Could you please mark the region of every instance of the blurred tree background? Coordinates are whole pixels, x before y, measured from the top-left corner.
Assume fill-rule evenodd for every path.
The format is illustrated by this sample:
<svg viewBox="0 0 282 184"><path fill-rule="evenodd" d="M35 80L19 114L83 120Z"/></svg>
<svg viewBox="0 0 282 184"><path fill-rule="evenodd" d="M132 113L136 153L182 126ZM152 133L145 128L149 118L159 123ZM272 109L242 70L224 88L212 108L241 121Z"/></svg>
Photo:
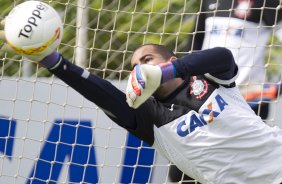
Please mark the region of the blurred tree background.
<svg viewBox="0 0 282 184"><path fill-rule="evenodd" d="M127 76L130 69L130 57L133 50L142 44L149 43L165 44L180 55L184 53L189 33L193 25L193 19L198 8L199 1L195 0L123 0L89 0L87 5L88 17L88 21L86 29L88 39L82 49L85 49L87 56L86 67L93 73L95 73L105 78L114 79L123 79ZM54 0L52 1L41 1L51 5L58 11L62 18L64 25L64 34L62 42L58 49L69 60L75 62L76 47L77 13L77 0ZM8 53L0 53L1 61L0 59L1 76L5 75L12 76L22 76L22 62L19 62L20 57L7 54ZM24 2L19 0L1 0L0 15L2 20L15 5ZM38 76L51 76L49 72L33 64L31 66L33 71L32 74Z"/></svg>
<svg viewBox="0 0 282 184"><path fill-rule="evenodd" d="M179 57L187 52L186 47L188 37L191 36L190 32L193 26L193 22L197 14L199 7L201 1L197 0L109 0L88 0L87 6L80 6L88 11L88 21L85 29L87 36L87 42L79 47L85 51L87 57L84 62L84 67L88 69L92 72L104 78L113 79L122 79L126 78L130 70L130 57L133 50L142 44L149 43L163 44L169 46ZM62 18L64 25L64 34L62 42L58 49L69 60L76 63L77 42L76 38L77 24L77 14L78 0L51 0L47 1L41 1L51 5L58 11ZM21 77L24 73L24 62L19 62L21 57L0 52L0 62L1 76L16 76ZM269 78L274 78L281 70L281 63L276 62L281 58L280 45L275 38L270 40L269 47L266 48L267 54L265 59ZM14 6L24 1L22 0L1 0L0 15L0 20L4 18ZM35 63L27 66L32 69L31 75L36 77L51 76L49 72L39 67Z"/></svg>

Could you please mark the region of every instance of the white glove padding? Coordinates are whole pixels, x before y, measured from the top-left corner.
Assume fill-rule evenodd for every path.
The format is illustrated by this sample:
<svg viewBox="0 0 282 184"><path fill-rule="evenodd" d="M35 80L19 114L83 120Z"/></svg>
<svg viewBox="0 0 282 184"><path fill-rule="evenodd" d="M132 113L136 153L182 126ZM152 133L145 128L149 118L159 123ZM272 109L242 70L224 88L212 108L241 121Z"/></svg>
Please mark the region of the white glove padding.
<svg viewBox="0 0 282 184"><path fill-rule="evenodd" d="M126 91L126 99L129 106L135 109L137 108L147 100L157 89L160 85L161 84L162 72L160 67L146 64L141 64L143 65L136 65L131 73L129 77L127 86Z"/></svg>

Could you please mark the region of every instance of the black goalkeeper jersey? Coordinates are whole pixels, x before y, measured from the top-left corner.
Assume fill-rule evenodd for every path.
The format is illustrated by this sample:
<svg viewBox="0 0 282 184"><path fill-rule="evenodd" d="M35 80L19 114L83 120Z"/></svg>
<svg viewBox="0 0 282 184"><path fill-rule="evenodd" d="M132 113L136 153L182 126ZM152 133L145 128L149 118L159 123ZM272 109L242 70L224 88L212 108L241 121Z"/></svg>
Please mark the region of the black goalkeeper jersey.
<svg viewBox="0 0 282 184"><path fill-rule="evenodd" d="M238 70L231 52L227 49L219 47L205 50L190 54L175 60L173 63L179 76L184 80L183 84L173 92L163 101L159 101L152 97L135 110L127 106L125 94L107 81L91 74L87 71L72 64L62 57L56 69L50 71L88 99L101 108L114 122L123 127L136 136L149 144L167 159L176 164L181 171L202 183L216 183L220 184L233 183L246 183L250 184L261 183L269 183L276 184L281 183L282 173L282 159L281 155L282 149L282 130L276 127L271 127L265 124L252 110L243 98L234 83Z"/></svg>
<svg viewBox="0 0 282 184"><path fill-rule="evenodd" d="M126 102L126 98L125 94L114 86L109 82L94 75L86 75L87 71L71 63L62 57L60 65L55 69L51 71L53 73L81 94L101 108L114 122L132 133L139 138L147 142L148 144L153 145L154 141L154 136L153 125L160 127L185 114L192 110L197 111L202 105L213 91L221 84L227 87L232 87L236 84L234 82L237 72L237 67L229 50L222 48L214 48L196 53L190 54L178 59L174 63L179 75L185 80L181 86L177 89L163 101L158 101L152 97L137 109L130 108ZM223 81L227 81L225 84Z"/></svg>

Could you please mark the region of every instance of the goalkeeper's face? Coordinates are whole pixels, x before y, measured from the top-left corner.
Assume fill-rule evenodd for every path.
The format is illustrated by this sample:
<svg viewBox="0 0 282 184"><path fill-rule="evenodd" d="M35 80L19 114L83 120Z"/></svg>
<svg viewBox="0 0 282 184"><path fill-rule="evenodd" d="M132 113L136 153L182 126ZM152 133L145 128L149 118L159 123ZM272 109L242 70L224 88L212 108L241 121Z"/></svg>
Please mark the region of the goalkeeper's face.
<svg viewBox="0 0 282 184"><path fill-rule="evenodd" d="M131 60L131 65L133 69L135 65L140 64L145 64L156 65L170 61L176 58L173 55L171 58L167 59L165 59L161 53L157 51L156 47L153 45L145 45L140 47L133 53Z"/></svg>
<svg viewBox="0 0 282 184"><path fill-rule="evenodd" d="M146 45L139 47L133 54L131 60L131 65L133 69L135 65L140 64L145 64L156 65L167 62L175 60L177 58L169 53L163 54L161 50L160 52L154 45ZM155 97L159 99L163 99L164 98L173 92L183 81L181 78L176 78L174 79L162 84L157 90L154 94ZM167 58L166 60L164 56L165 54L168 59Z"/></svg>

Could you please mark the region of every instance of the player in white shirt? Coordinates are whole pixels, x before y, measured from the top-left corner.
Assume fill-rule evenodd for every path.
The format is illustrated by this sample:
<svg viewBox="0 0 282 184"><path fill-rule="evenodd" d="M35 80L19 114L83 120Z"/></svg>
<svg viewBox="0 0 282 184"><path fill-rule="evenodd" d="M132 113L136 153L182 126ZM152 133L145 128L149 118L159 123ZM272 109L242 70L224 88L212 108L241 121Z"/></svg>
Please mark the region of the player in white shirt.
<svg viewBox="0 0 282 184"><path fill-rule="evenodd" d="M160 51L149 45L137 49L132 58L132 63L135 67L128 81L127 94L128 104L137 110L147 108L147 116L153 115L155 124L154 129L154 141L153 146L185 173L203 183L227 184L225 183L244 184L262 183L279 184L282 180L282 153L282 131L277 127L269 127L257 116L246 102L235 85L238 70L230 51L223 48L214 48L187 55L182 58L177 59L172 56L166 61L159 56ZM151 93L156 98L150 98ZM163 62L170 63L163 66ZM168 110L163 109L164 105ZM156 64L160 66L150 66Z"/></svg>
<svg viewBox="0 0 282 184"><path fill-rule="evenodd" d="M251 109L244 100L236 86L235 82L238 72L237 66L230 51L224 48L214 48L187 55L178 59L174 54L162 45L149 44L139 47L134 53L131 60L133 71L129 77L126 95L109 82L94 75L84 69L73 64L67 60L59 52L54 52L49 55L38 55L39 60L33 60L43 66L85 97L97 105L116 123L152 146L168 159L174 163L184 172L204 184L224 184L228 183L241 184L255 184L259 183L278 184L282 181L282 132L279 128L267 126ZM1 37L5 42L5 37L2 31Z"/></svg>
<svg viewBox="0 0 282 184"><path fill-rule="evenodd" d="M193 35L189 37L187 50L194 52L199 50L217 47L226 47L231 51L239 68L239 74L236 83L239 88L241 93L248 102L251 107L263 120L267 119L269 112L269 101L277 98L279 89L279 80L277 85L269 84L266 78L265 55L268 44L270 38L275 35L282 40L282 11L279 0L201 0L199 12L194 22L195 26ZM182 179L182 174L173 165L170 170L170 178L174 181L178 181ZM190 179L185 175L184 180Z"/></svg>
<svg viewBox="0 0 282 184"><path fill-rule="evenodd" d="M279 0L234 0L230 1L222 0L202 0L201 6L199 12L201 12L195 20L195 27L194 29L195 35L191 36L188 42L188 51L194 51L216 47L225 47L231 50L235 60L239 68L239 75L236 82L246 100L250 102L251 107L265 120L268 115L269 107L268 102L264 103L259 102L272 100L277 98L277 91L279 90L276 85L269 85L266 76L265 55L271 36L276 36L282 42L282 11Z"/></svg>
<svg viewBox="0 0 282 184"><path fill-rule="evenodd" d="M239 75L235 82L240 89L241 93L248 102L251 107L263 120L267 119L269 112L269 101L277 99L280 88L280 81L275 81L277 84L270 83L266 77L265 55L268 44L272 36L276 36L282 42L282 11L279 0L201 0L199 13L195 19L195 23L194 34L189 37L187 51L196 51L216 47L225 47L231 50L239 69ZM172 166L170 176L173 181L179 181L182 177L182 173ZM183 180L189 179L186 175Z"/></svg>
<svg viewBox="0 0 282 184"><path fill-rule="evenodd" d="M195 20L194 34L189 38L187 51L194 51L216 47L225 47L231 50L239 69L239 75L236 82L242 94L252 108L263 120L267 119L269 112L269 101L277 99L279 91L281 92L280 85L280 81L276 81L277 85L268 83L266 76L265 55L269 40L276 35L282 42L282 11L279 0L201 0L199 13ZM170 176L173 181L179 181L182 177L182 173L172 166ZM185 180L190 179L185 176Z"/></svg>

